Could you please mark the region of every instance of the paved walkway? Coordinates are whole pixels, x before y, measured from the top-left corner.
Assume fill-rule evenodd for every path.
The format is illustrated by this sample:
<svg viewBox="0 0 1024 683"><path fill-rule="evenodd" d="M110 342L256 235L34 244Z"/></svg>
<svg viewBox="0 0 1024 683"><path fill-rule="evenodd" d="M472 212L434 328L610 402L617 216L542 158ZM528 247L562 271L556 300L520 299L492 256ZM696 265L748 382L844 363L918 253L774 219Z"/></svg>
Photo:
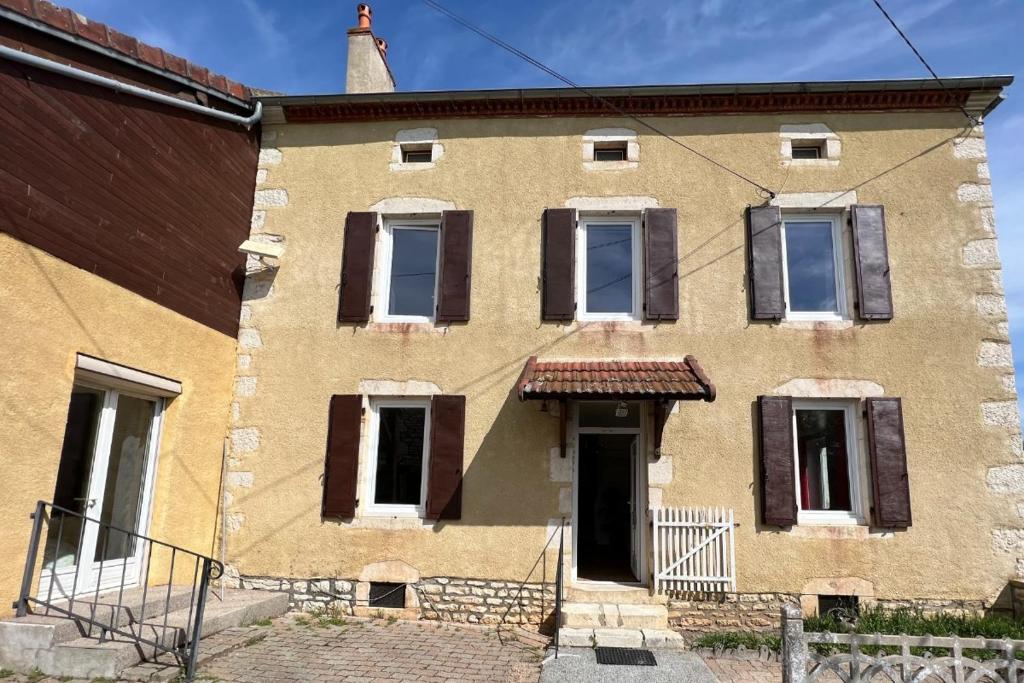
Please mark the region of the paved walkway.
<svg viewBox="0 0 1024 683"><path fill-rule="evenodd" d="M563 648L558 659L550 659L544 664L539 683L715 683L715 677L699 656L683 650L671 649L653 649L657 666L601 665L596 662L595 650L591 648Z"/></svg>
<svg viewBox="0 0 1024 683"><path fill-rule="evenodd" d="M768 662L753 660L744 660L721 658L705 657L704 661L715 676L721 683L780 683L782 679L781 663L776 662Z"/></svg>

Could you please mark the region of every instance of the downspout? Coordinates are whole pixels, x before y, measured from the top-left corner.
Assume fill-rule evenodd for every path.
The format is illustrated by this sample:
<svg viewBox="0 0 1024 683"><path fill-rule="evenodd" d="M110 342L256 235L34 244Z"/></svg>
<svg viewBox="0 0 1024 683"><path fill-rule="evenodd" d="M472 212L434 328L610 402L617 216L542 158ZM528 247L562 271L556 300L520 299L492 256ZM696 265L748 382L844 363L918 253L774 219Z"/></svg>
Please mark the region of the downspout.
<svg viewBox="0 0 1024 683"><path fill-rule="evenodd" d="M240 125L248 129L260 121L262 114L262 103L257 101L252 114L246 117L215 109L126 83L21 51L0 45L0 57L82 81L108 88L120 93L128 94Z"/></svg>

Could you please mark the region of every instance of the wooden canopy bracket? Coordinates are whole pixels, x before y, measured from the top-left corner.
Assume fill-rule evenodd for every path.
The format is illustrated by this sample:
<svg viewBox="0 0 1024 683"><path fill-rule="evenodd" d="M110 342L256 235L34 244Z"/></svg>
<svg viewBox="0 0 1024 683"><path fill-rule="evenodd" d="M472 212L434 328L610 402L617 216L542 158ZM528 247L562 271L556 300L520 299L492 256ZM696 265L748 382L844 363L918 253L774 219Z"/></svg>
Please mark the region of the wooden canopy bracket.
<svg viewBox="0 0 1024 683"><path fill-rule="evenodd" d="M568 411L566 398L559 400L559 435L560 457L565 458L567 454L567 415Z"/></svg>
<svg viewBox="0 0 1024 683"><path fill-rule="evenodd" d="M664 428L671 411L670 402L664 399L658 399L653 402L654 414L654 455L655 459L660 459L661 455L661 447Z"/></svg>

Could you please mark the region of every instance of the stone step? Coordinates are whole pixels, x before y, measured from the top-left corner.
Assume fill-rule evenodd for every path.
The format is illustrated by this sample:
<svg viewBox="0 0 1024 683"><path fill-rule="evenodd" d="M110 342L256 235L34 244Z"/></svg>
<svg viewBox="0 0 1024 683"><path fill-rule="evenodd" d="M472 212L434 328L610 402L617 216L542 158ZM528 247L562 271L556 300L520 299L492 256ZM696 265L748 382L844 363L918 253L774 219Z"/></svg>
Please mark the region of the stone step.
<svg viewBox="0 0 1024 683"><path fill-rule="evenodd" d="M32 647L31 638L19 638L20 632L11 626L6 633L15 637L6 641L0 636L0 665L17 671L28 672L35 668L50 676L63 676L75 678L116 678L121 671L142 661L154 658L154 648L150 645L141 645L121 635L101 643L97 637L81 637L66 642L54 643L47 647ZM281 615L288 610L288 595L284 593L242 590L226 590L223 602L216 591L211 591L204 614L202 636L208 636L228 628L248 625L263 619ZM130 629L145 638L166 645L180 644L184 641L186 629L194 615L187 607L161 616L130 625ZM17 624L30 631L39 628L38 624Z"/></svg>
<svg viewBox="0 0 1024 683"><path fill-rule="evenodd" d="M54 606L84 617L93 619L104 625L117 626L126 625L143 619L148 622L157 617L162 617L165 611L175 611L186 608L194 600L191 587L170 587L163 585L150 587L146 590L135 588L124 590L120 596L117 590L102 593L97 596L83 595L73 601L55 601ZM39 648L43 648L77 639L87 635L90 625L68 617L54 609L48 611L45 606L32 605L37 612L23 617L0 621L0 643L6 642L13 628L23 638L31 636L31 643L25 642L21 644ZM98 636L100 627L93 624L92 633ZM24 628L30 624L34 628Z"/></svg>
<svg viewBox="0 0 1024 683"><path fill-rule="evenodd" d="M599 584L576 583L565 587L565 602L629 604L667 604L669 598L664 595L652 594L648 588L644 587L611 586Z"/></svg>
<svg viewBox="0 0 1024 683"><path fill-rule="evenodd" d="M668 629L668 612L666 606L662 605L595 603L584 603L571 602L563 604L561 626L571 628L594 628Z"/></svg>
<svg viewBox="0 0 1024 683"><path fill-rule="evenodd" d="M663 648L673 648L680 649L685 647L685 642L681 634L666 628L659 629L597 628L596 629L563 627L559 631L559 642L561 647L620 647L658 649Z"/></svg>

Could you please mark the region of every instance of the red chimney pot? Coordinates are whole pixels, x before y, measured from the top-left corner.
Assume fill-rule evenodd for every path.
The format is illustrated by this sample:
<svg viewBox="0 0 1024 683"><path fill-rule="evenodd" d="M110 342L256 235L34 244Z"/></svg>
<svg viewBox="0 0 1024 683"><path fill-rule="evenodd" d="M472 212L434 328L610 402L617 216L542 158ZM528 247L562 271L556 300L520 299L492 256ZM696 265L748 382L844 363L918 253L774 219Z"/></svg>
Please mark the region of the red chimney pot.
<svg viewBox="0 0 1024 683"><path fill-rule="evenodd" d="M372 20L372 10L370 6L366 4L357 4L358 22L358 29L370 29Z"/></svg>

